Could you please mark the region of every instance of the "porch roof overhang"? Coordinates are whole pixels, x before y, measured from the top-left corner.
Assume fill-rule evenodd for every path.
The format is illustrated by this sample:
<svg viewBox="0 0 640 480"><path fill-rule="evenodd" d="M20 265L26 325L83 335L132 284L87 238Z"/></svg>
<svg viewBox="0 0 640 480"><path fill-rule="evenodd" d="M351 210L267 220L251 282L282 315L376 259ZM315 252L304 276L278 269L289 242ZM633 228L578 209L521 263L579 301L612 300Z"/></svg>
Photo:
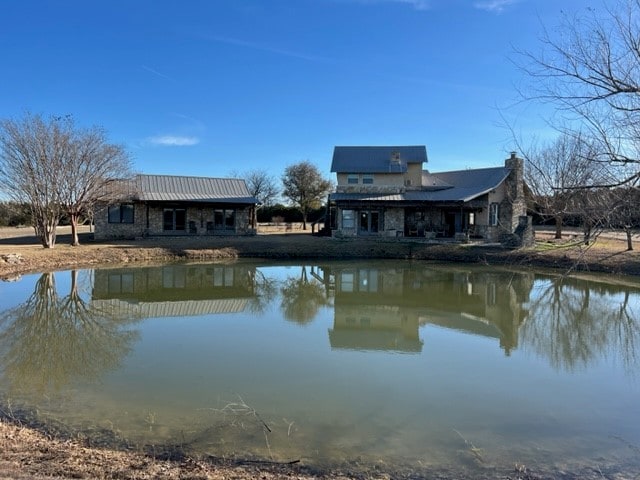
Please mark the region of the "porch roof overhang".
<svg viewBox="0 0 640 480"><path fill-rule="evenodd" d="M432 191L409 191L401 193L388 194L384 193L333 193L329 195L329 200L337 202L375 202L388 203L411 204L422 204L426 203L441 204L450 203L459 204L469 202L489 192L491 189L478 192L478 189L454 188L449 189Z"/></svg>

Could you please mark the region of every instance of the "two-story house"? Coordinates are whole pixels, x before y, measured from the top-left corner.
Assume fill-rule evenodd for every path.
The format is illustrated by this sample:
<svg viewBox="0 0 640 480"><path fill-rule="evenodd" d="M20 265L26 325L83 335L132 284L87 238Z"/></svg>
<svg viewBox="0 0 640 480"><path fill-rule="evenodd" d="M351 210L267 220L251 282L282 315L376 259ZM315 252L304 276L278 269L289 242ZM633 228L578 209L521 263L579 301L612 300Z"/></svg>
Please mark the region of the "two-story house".
<svg viewBox="0 0 640 480"><path fill-rule="evenodd" d="M337 174L337 189L328 198L333 211L332 234L336 236L355 236L359 235L458 238L474 237L492 242L500 240L527 226L523 179L523 161L513 152L502 167L475 169L434 173L423 169L427 157L426 146L335 146L331 170Z"/></svg>

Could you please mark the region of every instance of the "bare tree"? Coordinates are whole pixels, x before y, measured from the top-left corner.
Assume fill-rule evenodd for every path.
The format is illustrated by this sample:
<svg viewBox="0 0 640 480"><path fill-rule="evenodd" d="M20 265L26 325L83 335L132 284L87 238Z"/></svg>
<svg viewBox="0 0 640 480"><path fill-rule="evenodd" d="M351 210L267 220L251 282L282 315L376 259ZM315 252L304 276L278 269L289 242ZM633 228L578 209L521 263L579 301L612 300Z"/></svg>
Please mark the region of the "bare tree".
<svg viewBox="0 0 640 480"><path fill-rule="evenodd" d="M608 226L614 229L622 229L626 235L627 249L629 251L633 250L633 231L640 223L640 211L637 209L640 204L640 191L635 181L619 187L607 190L606 193L607 198L604 204L608 206L609 215L608 220Z"/></svg>
<svg viewBox="0 0 640 480"><path fill-rule="evenodd" d="M315 279L309 279L307 273L306 266L302 266L301 271L300 278L290 277L286 280L280 290L282 298L281 307L285 318L296 322L302 325L309 323L315 318L320 308L328 303L325 293L323 285Z"/></svg>
<svg viewBox="0 0 640 480"><path fill-rule="evenodd" d="M21 120L0 120L0 187L12 200L29 204L36 234L45 248L54 248L56 239L56 228L64 212L69 216L72 228L72 245L78 245L77 222L82 215L89 214L95 202L105 200L106 192L113 192L112 188L105 187L115 179L129 175L130 167L129 160L122 147L108 144L103 130L96 127L85 130L77 129L71 116L45 118L39 115L26 114Z"/></svg>
<svg viewBox="0 0 640 480"><path fill-rule="evenodd" d="M577 214L576 208L580 206L582 201L588 200L578 192L582 187L601 181L605 176L606 170L599 165L594 169L593 160L596 156L594 148L580 133L573 135L563 133L553 142L546 145L533 145L527 149L522 149L526 160L525 181L531 192L535 204L539 214L544 217L553 218L555 222L555 238L562 238L563 219L569 214ZM587 209L577 208L583 214Z"/></svg>
<svg viewBox="0 0 640 480"><path fill-rule="evenodd" d="M591 160L622 167L631 164L636 166L632 172L622 168L615 180L608 182L607 186L617 186L634 180L640 173L640 69L640 0L613 0L599 9L589 7L576 15L564 14L556 35L545 29L542 39L542 51L538 53L524 52L522 69L533 79L523 96L530 100L541 100L557 106L561 122L579 123L581 129L588 129L591 137L598 141L598 157Z"/></svg>
<svg viewBox="0 0 640 480"><path fill-rule="evenodd" d="M71 132L71 125L68 118L52 118L46 121L39 115L33 116L28 114L21 120L0 120L0 189L16 202L27 203L30 207L35 233L45 248L53 248L55 244L56 231L62 212L59 189L62 167L69 152Z"/></svg>
<svg viewBox="0 0 640 480"><path fill-rule="evenodd" d="M268 206L272 205L279 195L280 191L278 187L276 178L270 174L265 170L254 169L247 172L243 175L249 191L253 197L259 201L259 205L253 211L253 217L252 222L255 228L257 226L257 208L264 206Z"/></svg>
<svg viewBox="0 0 640 480"><path fill-rule="evenodd" d="M273 204L280 194L280 190L277 183L277 179L265 170L254 169L247 172L244 176L249 191L263 206L269 206Z"/></svg>
<svg viewBox="0 0 640 480"><path fill-rule="evenodd" d="M571 371L582 369L600 358L609 358L624 366L627 372L633 374L637 371L640 360L638 353L638 345L640 341L640 326L637 321L637 305L634 300L638 292L611 284L591 284L583 279L562 276L555 278L539 279L535 288L536 293L529 303L529 312L527 321L520 326L519 334L522 347L526 350L532 350L548 360L553 368Z"/></svg>
<svg viewBox="0 0 640 480"><path fill-rule="evenodd" d="M104 130L96 127L86 130L75 130L69 156L65 164L65 170L62 180L60 200L65 211L69 217L72 233L71 245L75 246L80 245L77 230L79 220L84 216L90 216L96 203L110 200L115 193L113 185L120 183L114 181L131 176L131 167L129 158L123 147L108 143Z"/></svg>
<svg viewBox="0 0 640 480"><path fill-rule="evenodd" d="M303 161L287 167L282 177L283 187L282 195L301 211L303 218L303 229L306 230L307 215L309 211L320 206L332 187L331 181L324 179L315 165L308 161Z"/></svg>
<svg viewBox="0 0 640 480"><path fill-rule="evenodd" d="M110 308L101 308L81 295L77 271L72 271L70 291L65 297L58 294L53 273L45 273L35 282L33 294L22 304L0 313L0 357L3 367L3 380L11 388L47 394L59 390L73 380L97 380L106 371L117 368L140 335L129 326L140 318L124 313L119 315ZM93 285L84 285L90 290Z"/></svg>

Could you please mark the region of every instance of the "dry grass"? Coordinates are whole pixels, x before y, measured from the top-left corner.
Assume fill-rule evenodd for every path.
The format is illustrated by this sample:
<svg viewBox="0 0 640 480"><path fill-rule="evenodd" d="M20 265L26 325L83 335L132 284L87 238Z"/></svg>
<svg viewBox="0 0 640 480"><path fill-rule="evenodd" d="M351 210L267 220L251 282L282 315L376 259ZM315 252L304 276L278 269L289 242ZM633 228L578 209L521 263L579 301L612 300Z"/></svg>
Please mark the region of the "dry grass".
<svg viewBox="0 0 640 480"><path fill-rule="evenodd" d="M218 462L188 458L177 461L158 460L139 453L114 451L86 447L75 441L53 439L27 428L0 421L0 479L24 480L81 479L111 479L134 480L164 479L168 480L183 479L196 479L211 480L234 479L241 480L259 478L267 480L283 478L305 480L317 478L328 478L323 475L313 475L302 472L294 466L274 465L225 465ZM330 478L350 478L345 476L339 475Z"/></svg>

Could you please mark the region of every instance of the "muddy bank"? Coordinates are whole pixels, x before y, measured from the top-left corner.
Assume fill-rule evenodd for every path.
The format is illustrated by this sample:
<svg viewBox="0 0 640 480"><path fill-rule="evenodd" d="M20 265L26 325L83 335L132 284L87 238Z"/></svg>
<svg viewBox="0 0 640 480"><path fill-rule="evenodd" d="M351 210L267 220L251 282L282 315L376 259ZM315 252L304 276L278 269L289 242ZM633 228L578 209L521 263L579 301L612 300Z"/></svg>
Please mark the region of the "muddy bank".
<svg viewBox="0 0 640 480"><path fill-rule="evenodd" d="M166 480L189 479L215 480L228 479L246 480L251 479L295 479L299 480L324 479L350 480L383 479L485 480L494 479L542 480L559 479L567 480L626 479L633 472L618 465L574 466L563 470L505 462L509 467L498 467L479 464L471 468L467 465L434 466L417 469L392 467L379 464L367 464L357 459L335 468L323 468L296 461L285 463L272 462L267 459L245 458L223 458L212 456L190 456L178 445L133 447L121 439L113 438L112 432L75 432L71 435L62 428L44 424L32 419L32 426L5 418L0 421L0 479L26 480L65 479L109 479L140 480L161 479ZM467 452L468 462L473 463L473 453ZM96 447L101 441L105 446Z"/></svg>

